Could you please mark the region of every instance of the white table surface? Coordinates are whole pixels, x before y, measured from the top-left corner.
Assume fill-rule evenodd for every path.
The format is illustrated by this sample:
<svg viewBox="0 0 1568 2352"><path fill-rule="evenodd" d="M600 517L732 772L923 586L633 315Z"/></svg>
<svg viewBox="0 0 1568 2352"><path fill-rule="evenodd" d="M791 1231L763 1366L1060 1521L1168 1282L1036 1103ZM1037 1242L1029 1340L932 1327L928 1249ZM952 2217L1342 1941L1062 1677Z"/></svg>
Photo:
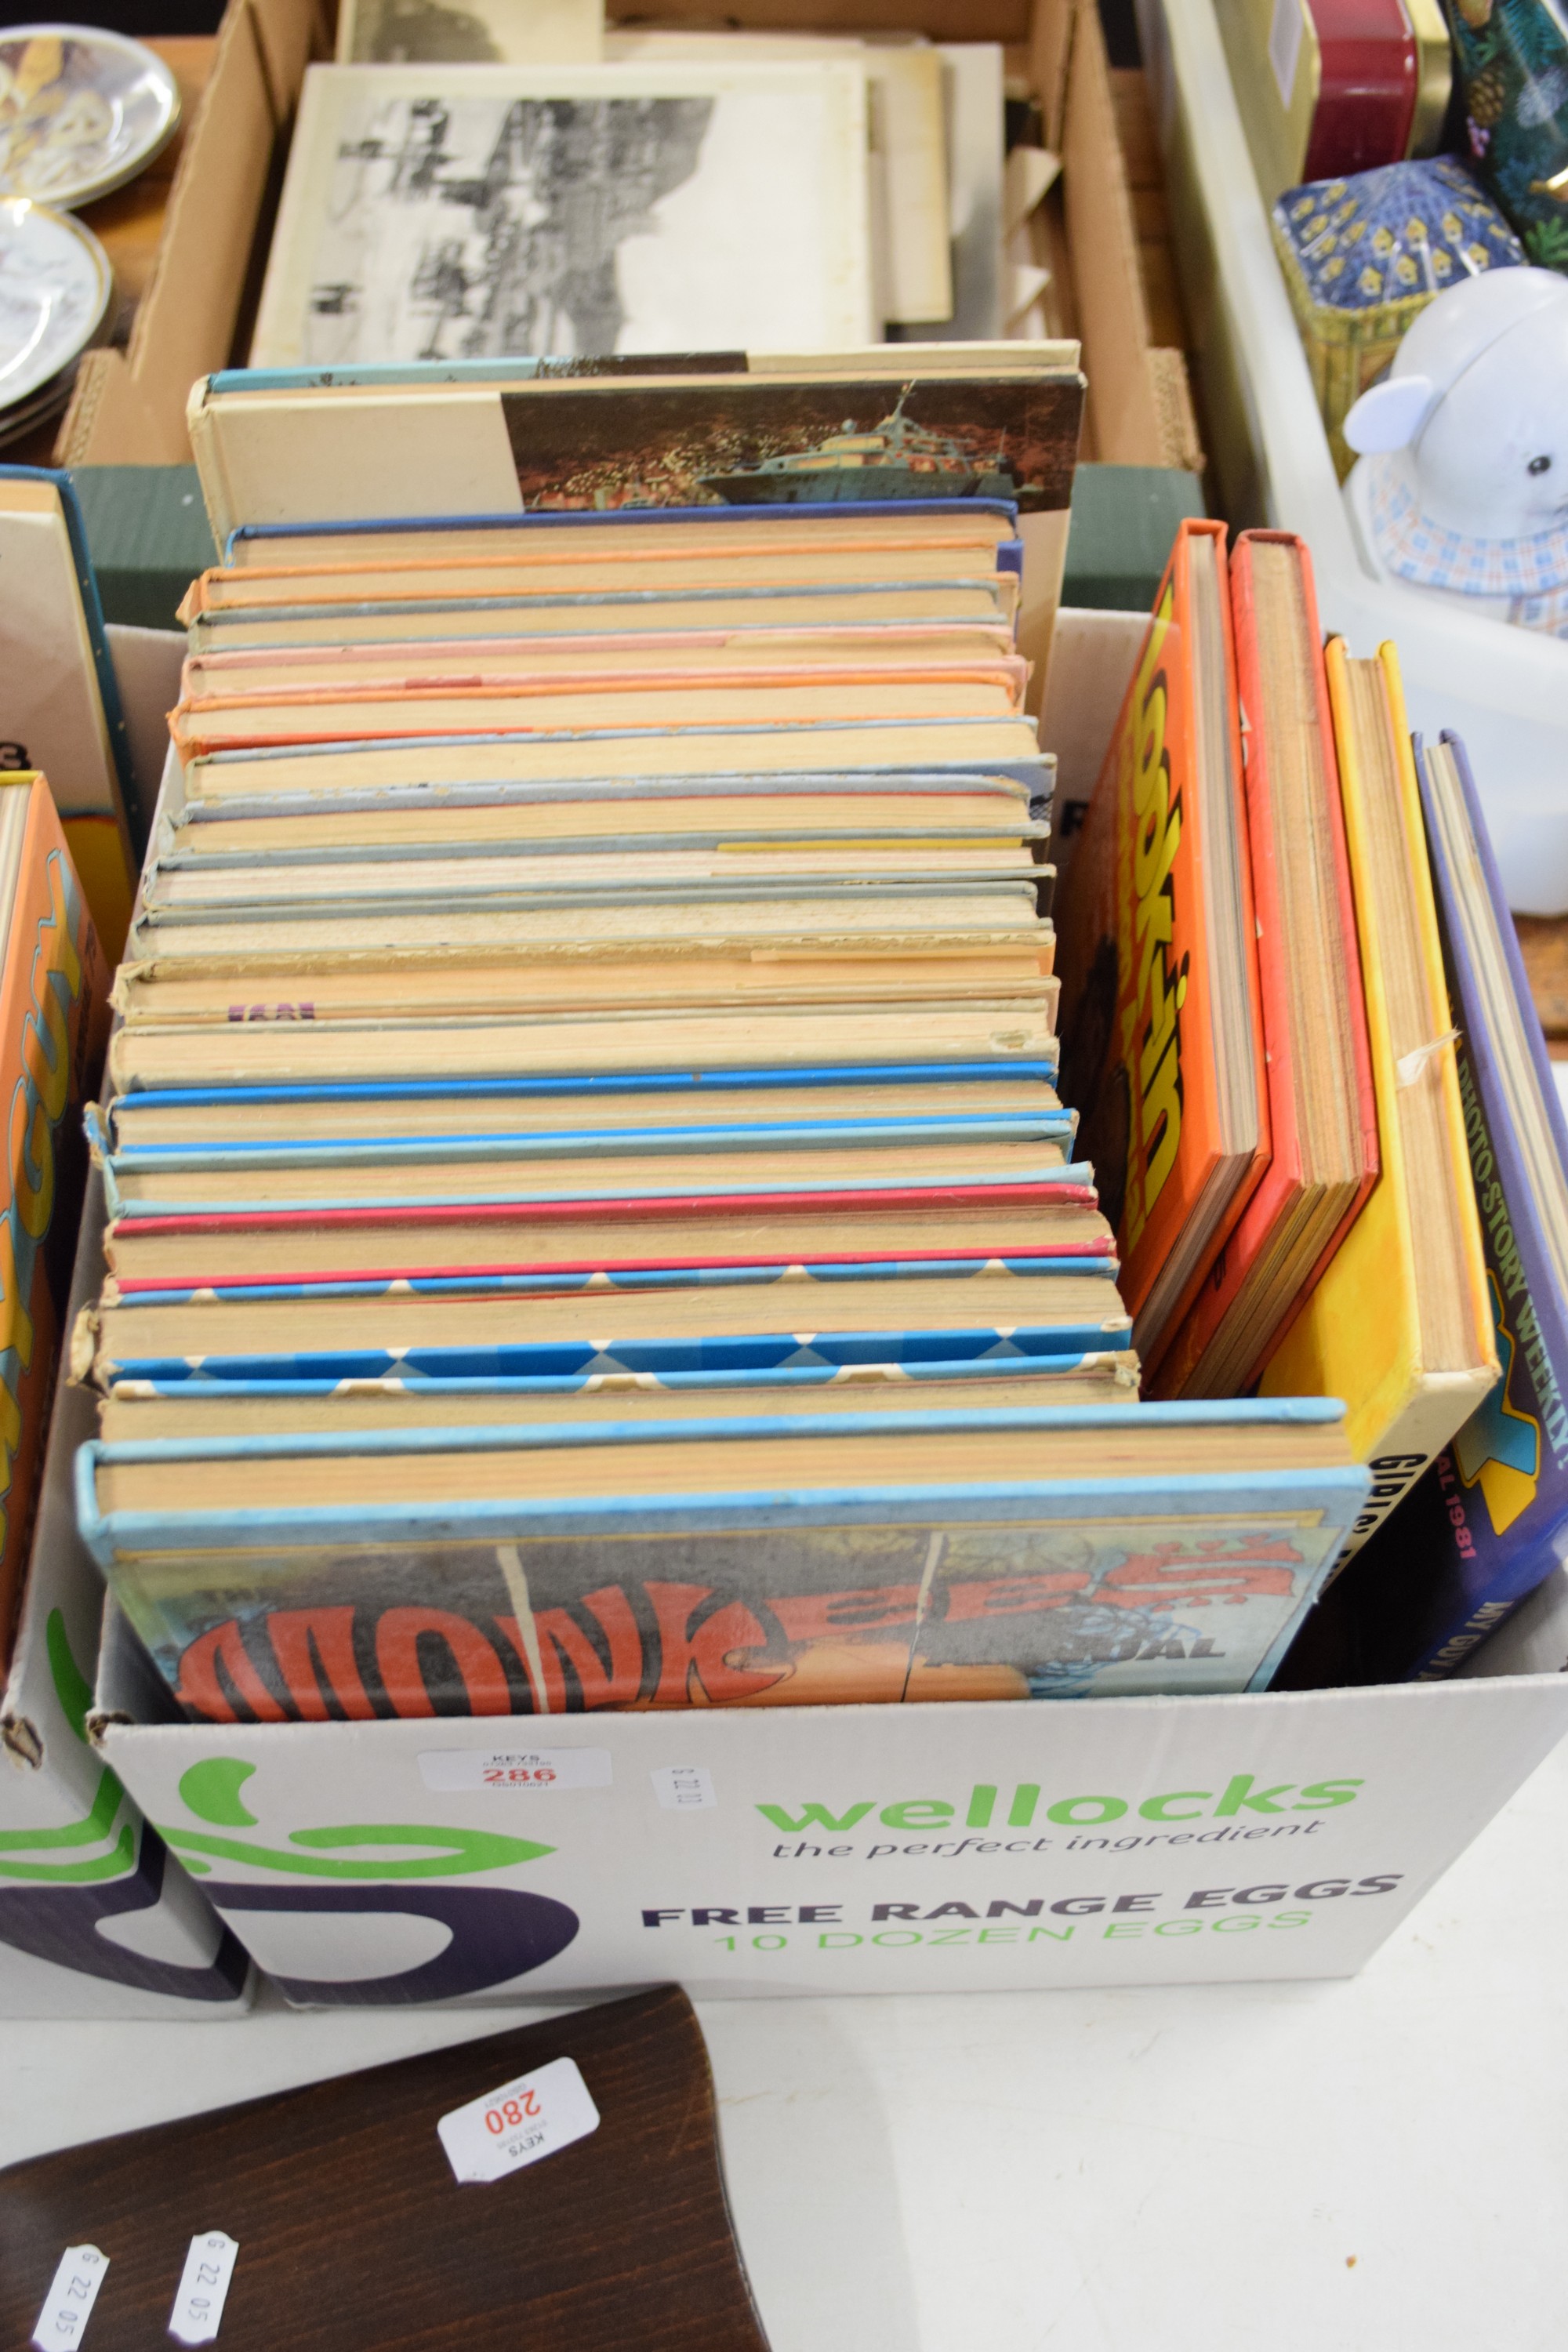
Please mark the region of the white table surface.
<svg viewBox="0 0 1568 2352"><path fill-rule="evenodd" d="M774 2352L1556 2352L1568 2339L1559 2247L1568 2189L1568 1744L1545 1764L1357 1979L1301 1984L703 2004L735 2220ZM288 2012L271 1995L249 2020L233 2024L0 2024L0 2162L500 2029L519 2012Z"/></svg>

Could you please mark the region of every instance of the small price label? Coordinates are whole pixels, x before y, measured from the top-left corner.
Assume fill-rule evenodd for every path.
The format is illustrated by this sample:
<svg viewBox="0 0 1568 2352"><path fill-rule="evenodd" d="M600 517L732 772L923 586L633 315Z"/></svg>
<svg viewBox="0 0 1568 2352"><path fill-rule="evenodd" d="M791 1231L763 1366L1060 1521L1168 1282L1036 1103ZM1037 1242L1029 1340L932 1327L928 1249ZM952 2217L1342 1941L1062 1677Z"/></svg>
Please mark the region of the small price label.
<svg viewBox="0 0 1568 2352"><path fill-rule="evenodd" d="M109 2259L93 2244L68 2247L62 2254L31 2340L39 2352L68 2352L79 2344L109 2265Z"/></svg>
<svg viewBox="0 0 1568 2352"><path fill-rule="evenodd" d="M435 1791L493 1790L503 1793L537 1794L565 1789L608 1786L612 1781L610 1751L587 1748L555 1749L422 1751L417 1761L425 1787Z"/></svg>
<svg viewBox="0 0 1568 2352"><path fill-rule="evenodd" d="M1300 55L1303 40L1305 10L1302 0L1275 0L1268 45L1268 54L1282 104L1288 110L1291 105Z"/></svg>
<svg viewBox="0 0 1568 2352"><path fill-rule="evenodd" d="M529 2074L508 2083L440 2118L437 2128L455 2176L459 2182L489 2182L541 2159L593 2133L601 2118L574 2061L563 2057Z"/></svg>
<svg viewBox="0 0 1568 2352"><path fill-rule="evenodd" d="M664 1809L684 1811L717 1808L718 1800L710 1769L701 1766L655 1768L650 1774L658 1804Z"/></svg>
<svg viewBox="0 0 1568 2352"><path fill-rule="evenodd" d="M191 2240L167 2331L179 2341L191 2347L216 2340L239 2249L237 2242L223 2231L208 2231Z"/></svg>

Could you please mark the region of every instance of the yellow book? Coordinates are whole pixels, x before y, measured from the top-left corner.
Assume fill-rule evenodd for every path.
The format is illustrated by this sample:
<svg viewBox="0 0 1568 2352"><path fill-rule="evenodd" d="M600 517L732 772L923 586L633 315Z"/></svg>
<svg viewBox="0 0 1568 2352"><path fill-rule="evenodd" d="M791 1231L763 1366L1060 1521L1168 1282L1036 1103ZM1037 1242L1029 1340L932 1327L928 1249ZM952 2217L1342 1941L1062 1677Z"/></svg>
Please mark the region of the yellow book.
<svg viewBox="0 0 1568 2352"><path fill-rule="evenodd" d="M1361 946L1382 1171L1362 1211L1263 1375L1262 1394L1342 1397L1352 1453L1372 1468L1374 1482L1344 1554L1358 1549L1480 1402L1500 1375L1487 1294L1479 1219L1469 1170L1438 928L1402 686L1394 646L1384 644L1376 660L1351 660L1337 638L1325 652Z"/></svg>

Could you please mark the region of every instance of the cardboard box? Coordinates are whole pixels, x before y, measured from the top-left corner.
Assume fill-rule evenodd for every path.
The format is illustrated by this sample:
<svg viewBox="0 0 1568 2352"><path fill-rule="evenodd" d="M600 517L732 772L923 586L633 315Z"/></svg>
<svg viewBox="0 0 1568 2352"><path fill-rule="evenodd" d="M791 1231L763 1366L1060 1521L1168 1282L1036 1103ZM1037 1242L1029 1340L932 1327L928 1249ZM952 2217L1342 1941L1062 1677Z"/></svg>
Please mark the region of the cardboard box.
<svg viewBox="0 0 1568 2352"><path fill-rule="evenodd" d="M70 1474L73 1452L95 1426L92 1400L62 1383L57 1393L28 1578L0 1720L0 2017L226 2018L244 2013L251 1999L247 1958L144 1821L114 1769L91 1749L85 1736L102 1609L102 1584L76 1538ZM101 1283L101 1186L93 1173L66 1327Z"/></svg>
<svg viewBox="0 0 1568 2352"><path fill-rule="evenodd" d="M106 348L85 356L56 450L55 463L72 468L189 464L185 405L194 381L244 359L305 66L333 54L331 0L229 0L203 91L186 130L163 215L163 231L125 350ZM1066 152L1066 240L1051 263L1074 283L1065 292L1090 379L1092 456L1131 467L1199 465L1182 352L1153 344L1141 268L1138 228L1095 0L737 0L724 14L730 26L847 30L919 28L937 39L994 40L1016 46L1016 59L1038 95L1048 136ZM697 0L659 13L713 15ZM609 13L636 17L632 0Z"/></svg>
<svg viewBox="0 0 1568 2352"><path fill-rule="evenodd" d="M1360 1967L1568 1727L1568 1679L1549 1675L1372 1690L1210 1698L679 1712L221 1727L169 1721L167 1696L111 1606L90 1734L220 1912L294 2002L348 2005L545 2000L675 1979L695 1996L975 1990L1346 1975Z"/></svg>
<svg viewBox="0 0 1568 2352"><path fill-rule="evenodd" d="M1478 1645L1457 1670L1461 1676L1488 1678L1502 1675L1568 1674L1568 1569L1561 1565L1508 1616L1498 1631Z"/></svg>
<svg viewBox="0 0 1568 2352"><path fill-rule="evenodd" d="M229 0L198 103L184 131L178 163L167 194L154 259L142 289L126 348L90 351L80 365L54 459L61 467L188 464L184 404L195 378L228 363L256 304L292 121L307 62L331 55L331 26L320 0Z"/></svg>
<svg viewBox="0 0 1568 2352"><path fill-rule="evenodd" d="M1097 0L1037 0L1028 56L1028 79L1039 101L1047 146L1062 156L1059 236L1052 200L1037 215L1037 259L1064 278L1059 331L1079 336L1089 387L1083 456L1103 464L1173 467L1201 474L1204 466L1183 352L1155 341L1151 322L1151 294L1159 292L1158 273L1150 265L1160 240L1141 237L1139 208L1149 209L1150 179L1157 175L1152 140L1138 137L1142 110L1128 102L1142 93L1141 74L1110 73ZM1169 329L1171 304L1161 302L1163 323Z"/></svg>
<svg viewBox="0 0 1568 2352"><path fill-rule="evenodd" d="M229 1926L295 2001L346 2005L545 2000L675 1978L695 1995L979 1990L1350 1974L1362 1964L1568 1728L1568 1676L1533 1674L1440 1685L1236 1696L376 1720L218 1725L186 1723L115 1605L109 1604L89 1735ZM1068 611L1051 730L1078 746L1079 778L1090 778L1146 623L1142 615ZM78 1578L97 1585L70 1525Z"/></svg>

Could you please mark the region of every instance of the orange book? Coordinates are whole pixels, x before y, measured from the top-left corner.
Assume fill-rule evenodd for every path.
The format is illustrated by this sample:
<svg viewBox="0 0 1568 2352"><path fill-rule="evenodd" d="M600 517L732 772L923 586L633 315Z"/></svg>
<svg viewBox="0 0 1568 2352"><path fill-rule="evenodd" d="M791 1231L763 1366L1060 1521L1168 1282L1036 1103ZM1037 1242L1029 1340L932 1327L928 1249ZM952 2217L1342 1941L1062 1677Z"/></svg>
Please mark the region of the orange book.
<svg viewBox="0 0 1568 2352"><path fill-rule="evenodd" d="M8 1138L0 1184L0 1658L6 1654L28 1551L45 1434L77 1240L87 1163L80 1113L84 1097L96 1090L109 1026L108 974L49 789L40 776L18 773L0 786L0 1085L8 1111Z"/></svg>
<svg viewBox="0 0 1568 2352"><path fill-rule="evenodd" d="M1255 922L1249 874L1224 525L1196 520L1182 523L1136 668L1090 804L1057 923L1061 982L1061 1099L1082 1113L1078 1154L1094 1163L1103 1210L1119 1233L1122 1297L1134 1318L1135 1342L1150 1374L1259 1181L1270 1152Z"/></svg>
<svg viewBox="0 0 1568 2352"><path fill-rule="evenodd" d="M1166 1398L1226 1397L1244 1392L1301 1307L1357 1213L1379 1171L1377 1116L1340 782L1310 556L1304 542L1290 533L1258 530L1239 537L1230 562L1251 874L1257 916L1271 1142L1271 1161L1163 1359L1154 1392Z"/></svg>
<svg viewBox="0 0 1568 2352"><path fill-rule="evenodd" d="M731 589L740 575L748 587L795 590L866 583L880 587L998 578L995 540L961 551L942 542L917 543L890 535L829 547L797 531L742 545L733 528L699 543L654 543L639 530L636 552L610 551L597 535L584 544L582 533L556 534L501 553L397 562L211 569L192 584L176 614L184 625L220 612L259 612L268 608L395 602L553 595L596 596L656 590L674 594L703 588Z"/></svg>
<svg viewBox="0 0 1568 2352"><path fill-rule="evenodd" d="M234 748L502 731L550 731L708 725L784 726L799 719L955 719L1015 716L1021 710L1026 666L1016 659L937 668L801 667L788 669L665 671L555 677L490 677L468 685L408 679L279 694L254 692L183 701L170 716L171 735L183 759Z"/></svg>

